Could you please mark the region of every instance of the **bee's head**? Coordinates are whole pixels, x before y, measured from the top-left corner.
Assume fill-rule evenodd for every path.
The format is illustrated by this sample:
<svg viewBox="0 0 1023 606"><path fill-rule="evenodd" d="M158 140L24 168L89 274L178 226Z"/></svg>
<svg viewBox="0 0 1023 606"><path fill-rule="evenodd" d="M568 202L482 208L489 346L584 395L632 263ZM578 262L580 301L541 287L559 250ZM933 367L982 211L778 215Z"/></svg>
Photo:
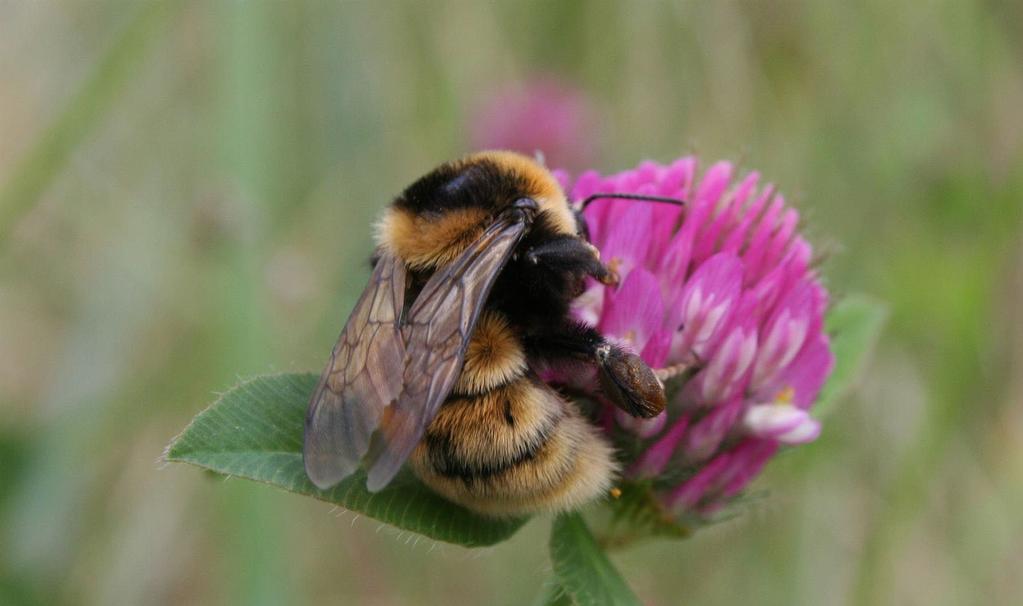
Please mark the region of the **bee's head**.
<svg viewBox="0 0 1023 606"><path fill-rule="evenodd" d="M387 210L378 227L378 244L391 251L415 269L435 269L451 262L463 251L500 215L526 198L535 201L538 211L557 232L572 235L580 233L576 217L557 181L545 167L529 157L514 152L488 151L474 154L442 165L418 180L406 189Z"/></svg>

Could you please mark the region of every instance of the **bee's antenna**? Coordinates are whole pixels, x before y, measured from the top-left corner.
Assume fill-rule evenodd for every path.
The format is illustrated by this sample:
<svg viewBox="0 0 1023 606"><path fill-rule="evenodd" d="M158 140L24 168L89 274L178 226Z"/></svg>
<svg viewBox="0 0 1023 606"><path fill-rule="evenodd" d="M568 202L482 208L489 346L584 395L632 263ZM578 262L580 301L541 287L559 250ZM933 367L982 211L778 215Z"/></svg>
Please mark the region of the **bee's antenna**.
<svg viewBox="0 0 1023 606"><path fill-rule="evenodd" d="M659 196L639 194L615 193L597 193L589 196L582 201L579 207L579 212L584 211L589 204L599 199L623 199L647 201L654 202L667 203L679 206L686 206L685 201L675 198Z"/></svg>

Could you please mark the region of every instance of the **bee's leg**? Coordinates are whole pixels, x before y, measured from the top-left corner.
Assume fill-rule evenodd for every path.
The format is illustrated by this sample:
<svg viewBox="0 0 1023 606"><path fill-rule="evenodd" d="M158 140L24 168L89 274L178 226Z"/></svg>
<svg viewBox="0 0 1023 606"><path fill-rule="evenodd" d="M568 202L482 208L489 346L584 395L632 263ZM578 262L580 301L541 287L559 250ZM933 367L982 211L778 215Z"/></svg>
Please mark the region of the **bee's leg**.
<svg viewBox="0 0 1023 606"><path fill-rule="evenodd" d="M666 399L662 382L639 356L615 345L606 342L596 349L596 358L600 382L603 394L617 406L632 416L647 418L653 417L661 413L666 407Z"/></svg>
<svg viewBox="0 0 1023 606"><path fill-rule="evenodd" d="M606 285L615 285L619 282L617 274L600 261L599 253L593 245L578 237L564 236L550 239L538 245L526 249L523 254L523 258L529 263L537 266L542 265L555 269L589 275Z"/></svg>
<svg viewBox="0 0 1023 606"><path fill-rule="evenodd" d="M666 403L663 385L654 372L639 356L607 340L596 330L583 324L567 322L557 330L540 332L526 336L526 348L532 358L550 361L573 359L590 363L596 367L602 394L615 405L631 415L646 418L655 416L664 410Z"/></svg>

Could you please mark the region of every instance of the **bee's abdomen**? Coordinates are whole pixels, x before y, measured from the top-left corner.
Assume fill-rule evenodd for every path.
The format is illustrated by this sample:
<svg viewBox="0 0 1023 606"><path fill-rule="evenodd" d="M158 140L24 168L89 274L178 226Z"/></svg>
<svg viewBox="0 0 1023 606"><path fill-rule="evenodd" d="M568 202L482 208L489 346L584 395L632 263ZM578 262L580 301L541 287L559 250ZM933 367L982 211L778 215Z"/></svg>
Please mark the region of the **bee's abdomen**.
<svg viewBox="0 0 1023 606"><path fill-rule="evenodd" d="M600 433L585 420L576 408L529 372L520 343L499 314L489 311L479 322L467 351L465 367L454 392L441 408L412 457L412 467L424 482L446 497L473 510L495 515L509 515L570 509L598 497L608 489L615 470L611 449Z"/></svg>
<svg viewBox="0 0 1023 606"><path fill-rule="evenodd" d="M501 313L489 310L482 313L467 346L464 363L459 378L452 391L452 396L467 396L478 395L509 384L524 376L527 370L526 358L518 338L506 319Z"/></svg>

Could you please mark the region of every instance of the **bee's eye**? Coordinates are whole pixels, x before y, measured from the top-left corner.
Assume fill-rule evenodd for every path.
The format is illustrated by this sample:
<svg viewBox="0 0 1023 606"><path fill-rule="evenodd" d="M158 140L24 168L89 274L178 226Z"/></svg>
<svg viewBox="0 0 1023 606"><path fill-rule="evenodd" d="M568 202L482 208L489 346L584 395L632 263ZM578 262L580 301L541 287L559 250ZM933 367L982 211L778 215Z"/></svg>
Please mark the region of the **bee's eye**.
<svg viewBox="0 0 1023 606"><path fill-rule="evenodd" d="M581 211L575 209L574 213L577 226L577 235L588 242L590 239L590 235L587 223L585 217Z"/></svg>

